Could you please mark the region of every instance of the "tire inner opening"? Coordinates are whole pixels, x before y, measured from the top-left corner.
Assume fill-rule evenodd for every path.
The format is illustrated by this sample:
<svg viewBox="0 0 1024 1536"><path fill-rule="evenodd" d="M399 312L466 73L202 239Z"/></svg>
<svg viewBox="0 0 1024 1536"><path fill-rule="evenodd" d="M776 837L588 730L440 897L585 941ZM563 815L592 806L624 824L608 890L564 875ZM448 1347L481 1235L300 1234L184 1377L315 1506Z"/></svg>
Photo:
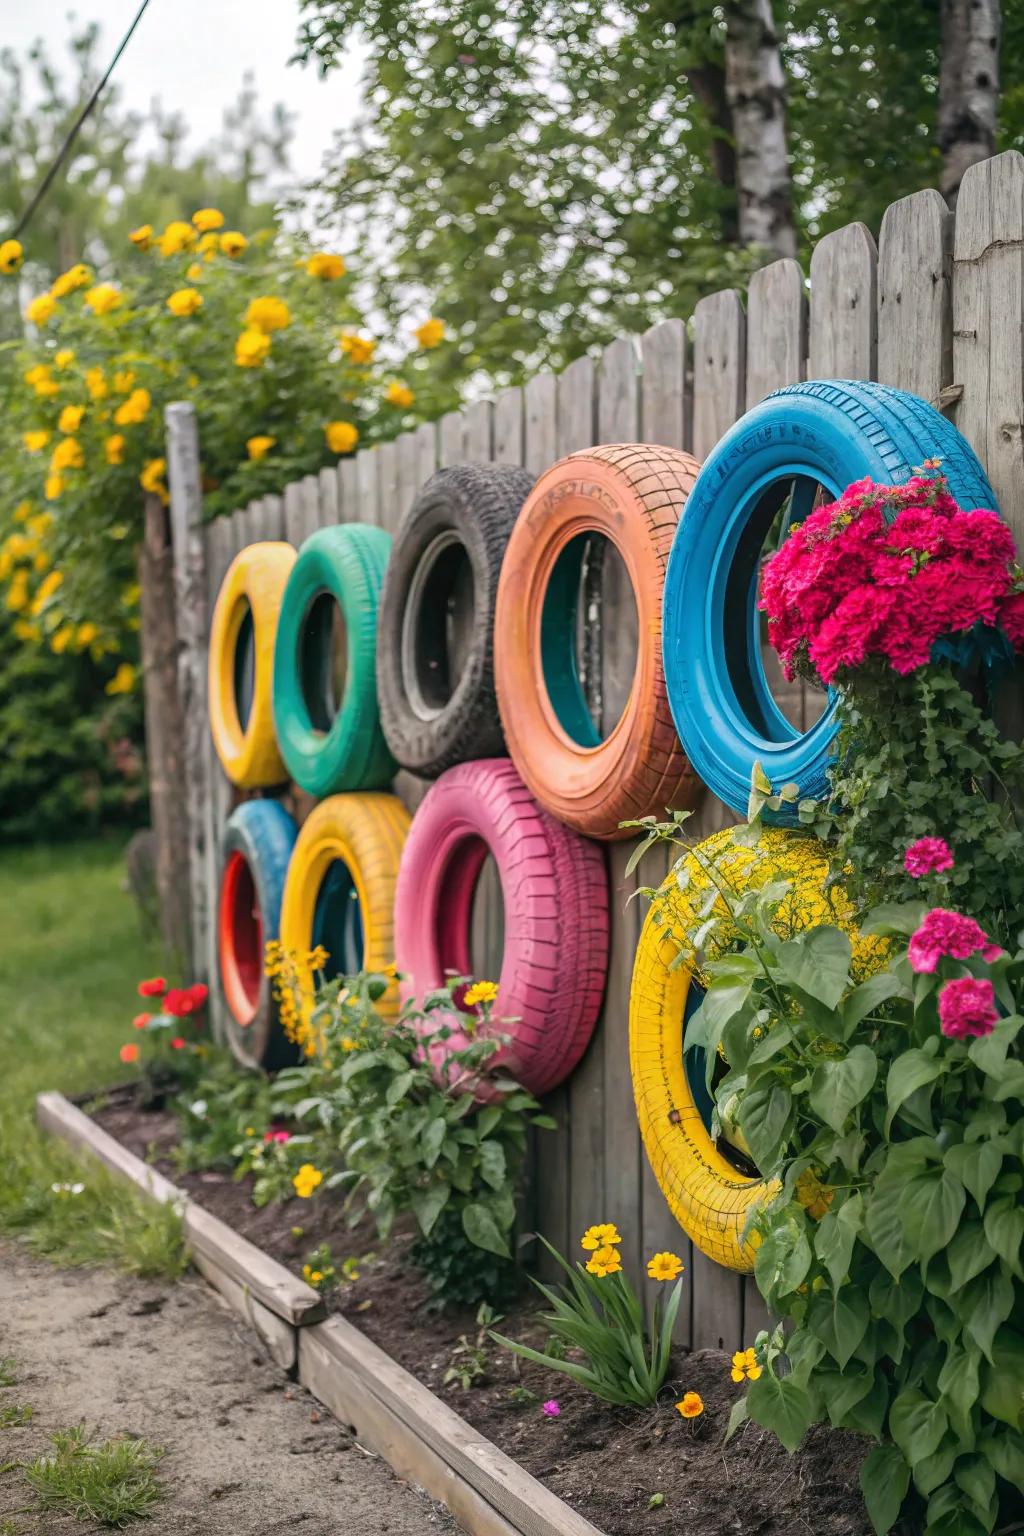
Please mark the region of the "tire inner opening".
<svg viewBox="0 0 1024 1536"><path fill-rule="evenodd" d="M443 872L435 921L435 941L440 970L445 977L460 975L498 982L502 970L505 935L505 911L499 870L486 842L477 836L468 836L455 845Z"/></svg>
<svg viewBox="0 0 1024 1536"><path fill-rule="evenodd" d="M298 669L303 700L313 729L326 734L331 728L342 705L348 674L348 645L347 630L340 606L333 594L325 590L316 594L309 603L300 626L298 648Z"/></svg>
<svg viewBox="0 0 1024 1536"><path fill-rule="evenodd" d="M257 893L251 867L242 853L235 851L229 858L225 867L222 897L222 920L226 941L222 943L222 965L225 996L236 1022L243 1026L250 1024L258 1007L263 980L263 928Z"/></svg>
<svg viewBox="0 0 1024 1536"><path fill-rule="evenodd" d="M245 600L243 614L237 631L233 660L233 689L236 712L243 733L247 730L254 700L255 686L255 643L253 618L249 604Z"/></svg>
<svg viewBox="0 0 1024 1536"><path fill-rule="evenodd" d="M626 566L615 544L601 533L585 531L572 537L557 557L544 594L541 617L541 658L545 687L559 724L574 743L585 748L595 748L610 735L622 716L632 692L638 657L638 617L635 597Z"/></svg>
<svg viewBox="0 0 1024 1536"><path fill-rule="evenodd" d="M351 871L343 859L332 860L321 881L315 901L311 940L311 947L323 946L328 956L323 972L325 980L356 974L363 968L365 947L364 927L357 889Z"/></svg>
<svg viewBox="0 0 1024 1536"><path fill-rule="evenodd" d="M687 992L684 1014L684 1069L693 1103L709 1136L713 1137L717 1151L745 1177L760 1178L760 1172L745 1149L735 1144L729 1137L729 1128L723 1126L716 1137L712 1134L714 1101L707 1085L707 1053L701 1045L686 1049L685 1040L686 1026L697 1011L706 996L705 990L695 979L691 979ZM718 1060L712 1080L714 1087L726 1076L728 1069L724 1060Z"/></svg>
<svg viewBox="0 0 1024 1536"><path fill-rule="evenodd" d="M475 585L470 555L456 532L450 528L435 536L416 567L410 587L402 627L401 660L404 692L414 712L422 720L432 720L442 713L456 691L474 645Z"/></svg>

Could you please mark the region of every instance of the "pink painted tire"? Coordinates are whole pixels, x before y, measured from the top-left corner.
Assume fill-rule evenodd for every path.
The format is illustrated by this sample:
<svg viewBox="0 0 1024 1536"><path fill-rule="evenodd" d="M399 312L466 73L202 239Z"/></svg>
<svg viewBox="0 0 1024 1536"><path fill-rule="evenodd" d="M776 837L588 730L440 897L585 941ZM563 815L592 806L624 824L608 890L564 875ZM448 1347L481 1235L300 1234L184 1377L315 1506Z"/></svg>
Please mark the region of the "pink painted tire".
<svg viewBox="0 0 1024 1536"><path fill-rule="evenodd" d="M420 999L452 975L470 975L470 926L474 889L488 851L498 867L504 906L504 950L492 1018L511 1043L493 1059L535 1095L549 1091L572 1072L586 1049L601 1007L608 959L608 889L602 849L552 818L529 793L509 758L462 763L445 772L431 787L415 815L401 857L395 900L395 946L404 999ZM466 1042L453 1016L455 1049Z"/></svg>

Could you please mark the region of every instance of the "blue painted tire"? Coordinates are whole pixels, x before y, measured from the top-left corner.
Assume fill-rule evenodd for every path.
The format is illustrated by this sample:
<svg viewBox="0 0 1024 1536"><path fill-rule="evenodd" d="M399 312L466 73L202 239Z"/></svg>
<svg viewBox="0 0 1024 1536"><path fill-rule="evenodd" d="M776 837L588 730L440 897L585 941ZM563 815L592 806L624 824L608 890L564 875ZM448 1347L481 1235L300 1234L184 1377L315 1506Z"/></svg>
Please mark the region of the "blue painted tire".
<svg viewBox="0 0 1024 1536"><path fill-rule="evenodd" d="M279 938L281 908L285 879L297 835L296 821L276 800L250 800L238 806L227 821L224 836L217 920L218 973L224 1008L226 1041L235 1058L246 1068L275 1070L296 1060L297 1052L284 1035L279 1022L271 982L264 972L265 944Z"/></svg>
<svg viewBox="0 0 1024 1536"><path fill-rule="evenodd" d="M376 689L376 639L379 595L391 546L390 534L379 528L351 523L319 530L304 541L284 589L277 627L274 659L273 714L278 747L290 776L305 791L320 798L339 792L386 788L397 769L381 730ZM333 620L339 609L343 625L344 675L340 699L335 698L336 635Z"/></svg>
<svg viewBox="0 0 1024 1536"><path fill-rule="evenodd" d="M775 789L794 781L803 796L823 797L837 728L833 696L818 721L803 734L788 722L771 695L760 657L757 580L762 543L784 502L787 483L795 486L787 524L801 521L812 509L817 484L836 496L850 483L867 476L879 483L903 483L926 458L939 457L956 501L966 508L997 508L994 492L973 450L950 422L919 398L879 384L856 381L811 381L779 390L748 412L712 449L691 492L669 558L663 597L664 668L672 713L686 755L709 788L736 813L745 814L754 764L759 761ZM786 807L774 819L794 823L796 810Z"/></svg>

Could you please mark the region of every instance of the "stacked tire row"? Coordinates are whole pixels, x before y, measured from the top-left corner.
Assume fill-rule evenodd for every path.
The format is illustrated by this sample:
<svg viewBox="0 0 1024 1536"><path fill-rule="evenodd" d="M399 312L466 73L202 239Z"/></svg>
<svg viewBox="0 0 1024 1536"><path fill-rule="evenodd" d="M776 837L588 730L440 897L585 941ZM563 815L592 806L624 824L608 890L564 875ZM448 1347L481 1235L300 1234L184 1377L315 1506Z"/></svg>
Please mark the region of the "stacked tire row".
<svg viewBox="0 0 1024 1536"><path fill-rule="evenodd" d="M775 701L762 658L757 592L761 559L823 496L830 499L852 480L904 481L925 458L941 456L954 496L968 506L996 505L978 460L949 423L919 400L876 385L818 381L781 390L743 417L701 467L685 453L648 445L609 445L568 456L534 482L522 469L463 466L439 471L422 490L395 537L360 524L321 529L300 547L268 543L243 549L225 576L210 636L210 712L214 740L226 773L239 790L262 792L237 807L226 828L218 925L221 979L232 1049L246 1065L279 1066L288 1056L260 960L268 939L302 951L323 943L335 972L397 965L401 978L385 1008L473 970L470 941L475 896L488 855L498 867L504 911L504 948L494 1013L511 1039L502 1060L535 1093L551 1089L577 1065L599 1016L608 958L608 896L601 843L626 836L622 822L696 805L706 786L741 815L756 761L777 787L794 780L805 794L821 793L836 729L831 702L808 730L793 725ZM641 1128L653 1170L678 1220L705 1253L736 1270L752 1266L742 1234L749 1207L765 1194L737 1126L717 1127L699 1053L685 1050L685 1020L699 1001L701 977L665 936L667 910L676 933L693 927L692 887L667 887L640 937L630 1004L631 1067ZM732 859L740 884L792 877L802 925L820 921L825 850L780 825L751 852L720 832L705 849ZM603 719L591 600L610 549L636 612L636 661ZM398 766L433 782L412 820L388 788ZM272 794L289 780L320 801L300 827Z"/></svg>

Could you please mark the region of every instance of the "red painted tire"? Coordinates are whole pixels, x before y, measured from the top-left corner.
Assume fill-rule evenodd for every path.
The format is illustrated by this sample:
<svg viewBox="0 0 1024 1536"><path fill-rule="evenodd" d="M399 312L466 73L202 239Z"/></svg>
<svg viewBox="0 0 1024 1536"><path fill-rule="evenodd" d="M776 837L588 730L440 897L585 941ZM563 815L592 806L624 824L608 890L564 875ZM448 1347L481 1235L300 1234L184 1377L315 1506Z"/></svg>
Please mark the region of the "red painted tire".
<svg viewBox="0 0 1024 1536"><path fill-rule="evenodd" d="M608 889L602 849L555 820L532 797L509 759L499 758L461 764L445 772L429 790L413 820L401 859L395 899L396 961L403 980L403 997L421 999L453 974L470 975L470 924L474 889L488 851L498 867L504 905L504 947L498 991L492 1014L497 1030L511 1037L509 1045L493 1059L537 1095L551 1089L571 1073L585 1050L600 1011L606 975L608 947ZM451 1040L456 1049L466 1038L456 1030Z"/></svg>

